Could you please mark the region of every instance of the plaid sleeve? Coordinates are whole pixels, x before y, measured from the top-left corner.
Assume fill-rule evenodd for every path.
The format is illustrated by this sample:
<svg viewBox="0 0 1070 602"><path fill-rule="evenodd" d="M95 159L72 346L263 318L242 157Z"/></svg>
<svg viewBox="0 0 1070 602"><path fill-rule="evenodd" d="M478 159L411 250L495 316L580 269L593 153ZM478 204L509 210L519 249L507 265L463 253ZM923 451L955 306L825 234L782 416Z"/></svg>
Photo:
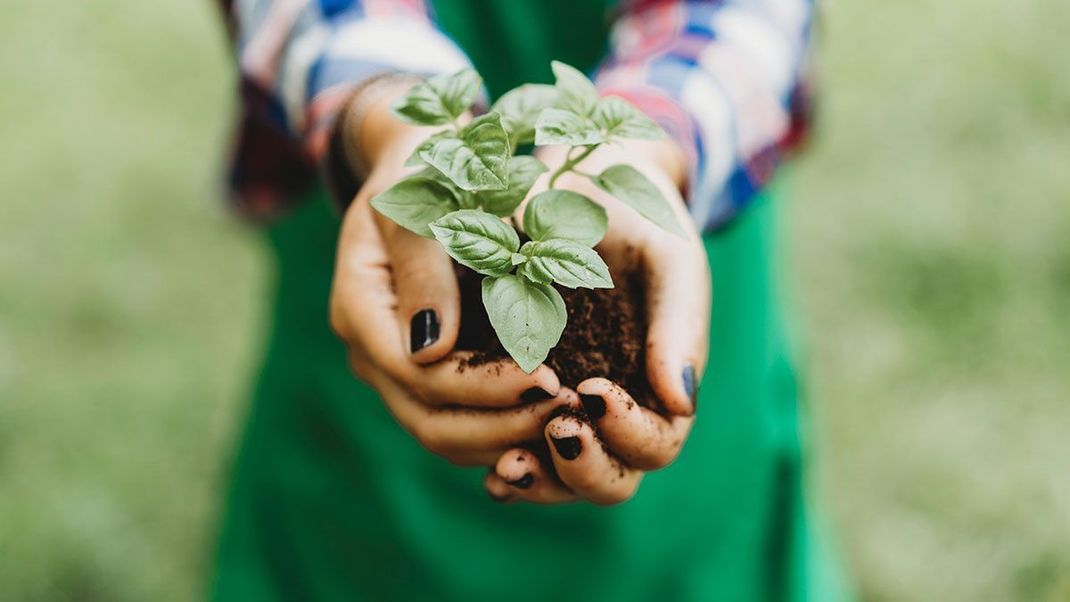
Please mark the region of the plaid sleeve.
<svg viewBox="0 0 1070 602"><path fill-rule="evenodd" d="M688 197L694 219L701 229L712 230L727 224L771 178L785 151L801 139L810 115L809 87L806 79L813 0L640 0L627 3L613 26L610 53L595 76L602 93L626 97L658 121L686 149L691 163Z"/></svg>
<svg viewBox="0 0 1070 602"><path fill-rule="evenodd" d="M462 51L432 23L425 0L221 0L241 70L242 110L231 180L241 212L264 218L278 212L315 173L316 169L329 164L330 134L339 111L354 88L370 78L389 72L432 74L451 72L471 65Z"/></svg>

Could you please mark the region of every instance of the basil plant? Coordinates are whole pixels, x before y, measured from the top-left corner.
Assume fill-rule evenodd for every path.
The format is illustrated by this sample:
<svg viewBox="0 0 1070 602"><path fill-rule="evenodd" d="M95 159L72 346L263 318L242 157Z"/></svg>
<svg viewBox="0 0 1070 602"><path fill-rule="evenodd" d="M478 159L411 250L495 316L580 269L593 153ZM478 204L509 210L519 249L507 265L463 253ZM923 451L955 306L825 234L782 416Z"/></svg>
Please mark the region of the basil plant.
<svg viewBox="0 0 1070 602"><path fill-rule="evenodd" d="M494 331L510 356L529 374L542 362L559 340L568 319L565 304L554 284L568 288L613 288L609 268L593 247L601 241L608 227L605 209L579 193L555 188L558 177L570 171L586 176L595 184L659 226L678 235L685 236L667 201L648 179L629 165L617 164L597 174L586 174L576 169L599 145L626 138L654 140L665 137L660 127L627 102L617 97L599 98L593 83L575 68L554 61L555 85L524 84L506 93L484 114L461 126L458 119L471 107L482 86L481 77L471 69L433 77L416 85L392 107L394 114L403 121L424 126L447 126L421 143L406 164L424 168L371 199L372 207L396 223L421 236L437 239L455 261L483 275L482 299ZM535 157L515 154L518 145L569 145L566 161L550 175L549 189L532 197L523 211L522 226L528 241L521 244L514 215L539 176L549 169Z"/></svg>

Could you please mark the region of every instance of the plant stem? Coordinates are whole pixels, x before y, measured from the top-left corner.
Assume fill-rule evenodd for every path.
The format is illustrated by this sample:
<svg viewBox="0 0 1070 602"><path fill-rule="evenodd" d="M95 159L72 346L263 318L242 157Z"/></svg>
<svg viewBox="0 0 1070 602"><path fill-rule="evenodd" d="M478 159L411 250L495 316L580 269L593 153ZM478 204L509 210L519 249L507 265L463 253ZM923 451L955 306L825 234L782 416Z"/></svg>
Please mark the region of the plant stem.
<svg viewBox="0 0 1070 602"><path fill-rule="evenodd" d="M563 174L571 170L590 155L597 147L597 144L581 148L585 149L575 157L571 157L572 152L577 148L581 147L571 147L566 156L566 160L552 175L548 186L550 189L554 188L556 180Z"/></svg>

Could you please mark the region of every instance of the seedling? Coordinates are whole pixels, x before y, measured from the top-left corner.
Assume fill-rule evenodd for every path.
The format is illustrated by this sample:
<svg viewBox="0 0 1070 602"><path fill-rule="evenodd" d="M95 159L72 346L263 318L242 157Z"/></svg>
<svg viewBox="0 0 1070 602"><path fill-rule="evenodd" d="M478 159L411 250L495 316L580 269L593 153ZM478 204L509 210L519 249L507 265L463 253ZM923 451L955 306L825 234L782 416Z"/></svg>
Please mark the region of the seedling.
<svg viewBox="0 0 1070 602"><path fill-rule="evenodd" d="M567 321L566 306L554 284L569 288L613 288L609 268L593 247L601 241L608 229L605 209L581 193L554 188L560 176L569 172L581 174L655 224L682 237L684 233L667 201L653 184L637 170L623 163L593 175L576 169L600 145L623 139L657 140L665 136L660 127L623 99L615 97L600 98L592 82L572 66L554 61L555 85L524 84L506 93L486 113L461 126L460 117L469 110L481 88L482 78L471 69L425 79L397 101L392 110L399 119L417 125L448 126L421 143L406 164L424 168L371 199L372 207L396 223L421 236L437 239L455 261L483 275L482 299L492 326L503 347L525 372L532 372L558 343ZM531 198L522 213L523 232L529 240L521 245L515 214L536 180L549 169L535 157L516 154L518 146L532 143L536 146L568 145L566 160L549 176L549 189Z"/></svg>

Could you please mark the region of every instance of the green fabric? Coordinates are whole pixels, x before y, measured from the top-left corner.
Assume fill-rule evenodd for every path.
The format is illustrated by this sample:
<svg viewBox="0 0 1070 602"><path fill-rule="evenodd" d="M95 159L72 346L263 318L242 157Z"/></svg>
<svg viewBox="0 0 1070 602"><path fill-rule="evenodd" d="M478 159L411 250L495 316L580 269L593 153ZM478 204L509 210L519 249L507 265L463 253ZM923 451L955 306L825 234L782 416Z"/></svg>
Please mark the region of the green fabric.
<svg viewBox="0 0 1070 602"><path fill-rule="evenodd" d="M464 48L482 76L492 97L497 97L514 86L529 82L553 83L550 60L560 60L584 70L591 70L606 51L609 26L615 1L609 0L434 0L435 16L440 26Z"/></svg>
<svg viewBox="0 0 1070 602"><path fill-rule="evenodd" d="M700 389L697 422L680 458L670 467L647 475L634 499L617 507L501 505L489 500L481 485L483 470L457 468L425 451L395 423L374 392L356 380L347 368L345 350L329 330L326 317L338 222L320 191L307 204L267 232L277 265L273 330L236 464L221 532L213 600L353 600L680 601L839 600L839 593L825 579L830 565L817 555L802 496L796 386L773 288L770 251L775 201L762 197L730 230L705 239L714 281L709 368ZM605 3L560 1L466 2L435 2L440 23L469 51L494 95L524 80L547 81L550 57L589 67L605 46ZM568 30L557 35L549 25L556 15L567 15Z"/></svg>

